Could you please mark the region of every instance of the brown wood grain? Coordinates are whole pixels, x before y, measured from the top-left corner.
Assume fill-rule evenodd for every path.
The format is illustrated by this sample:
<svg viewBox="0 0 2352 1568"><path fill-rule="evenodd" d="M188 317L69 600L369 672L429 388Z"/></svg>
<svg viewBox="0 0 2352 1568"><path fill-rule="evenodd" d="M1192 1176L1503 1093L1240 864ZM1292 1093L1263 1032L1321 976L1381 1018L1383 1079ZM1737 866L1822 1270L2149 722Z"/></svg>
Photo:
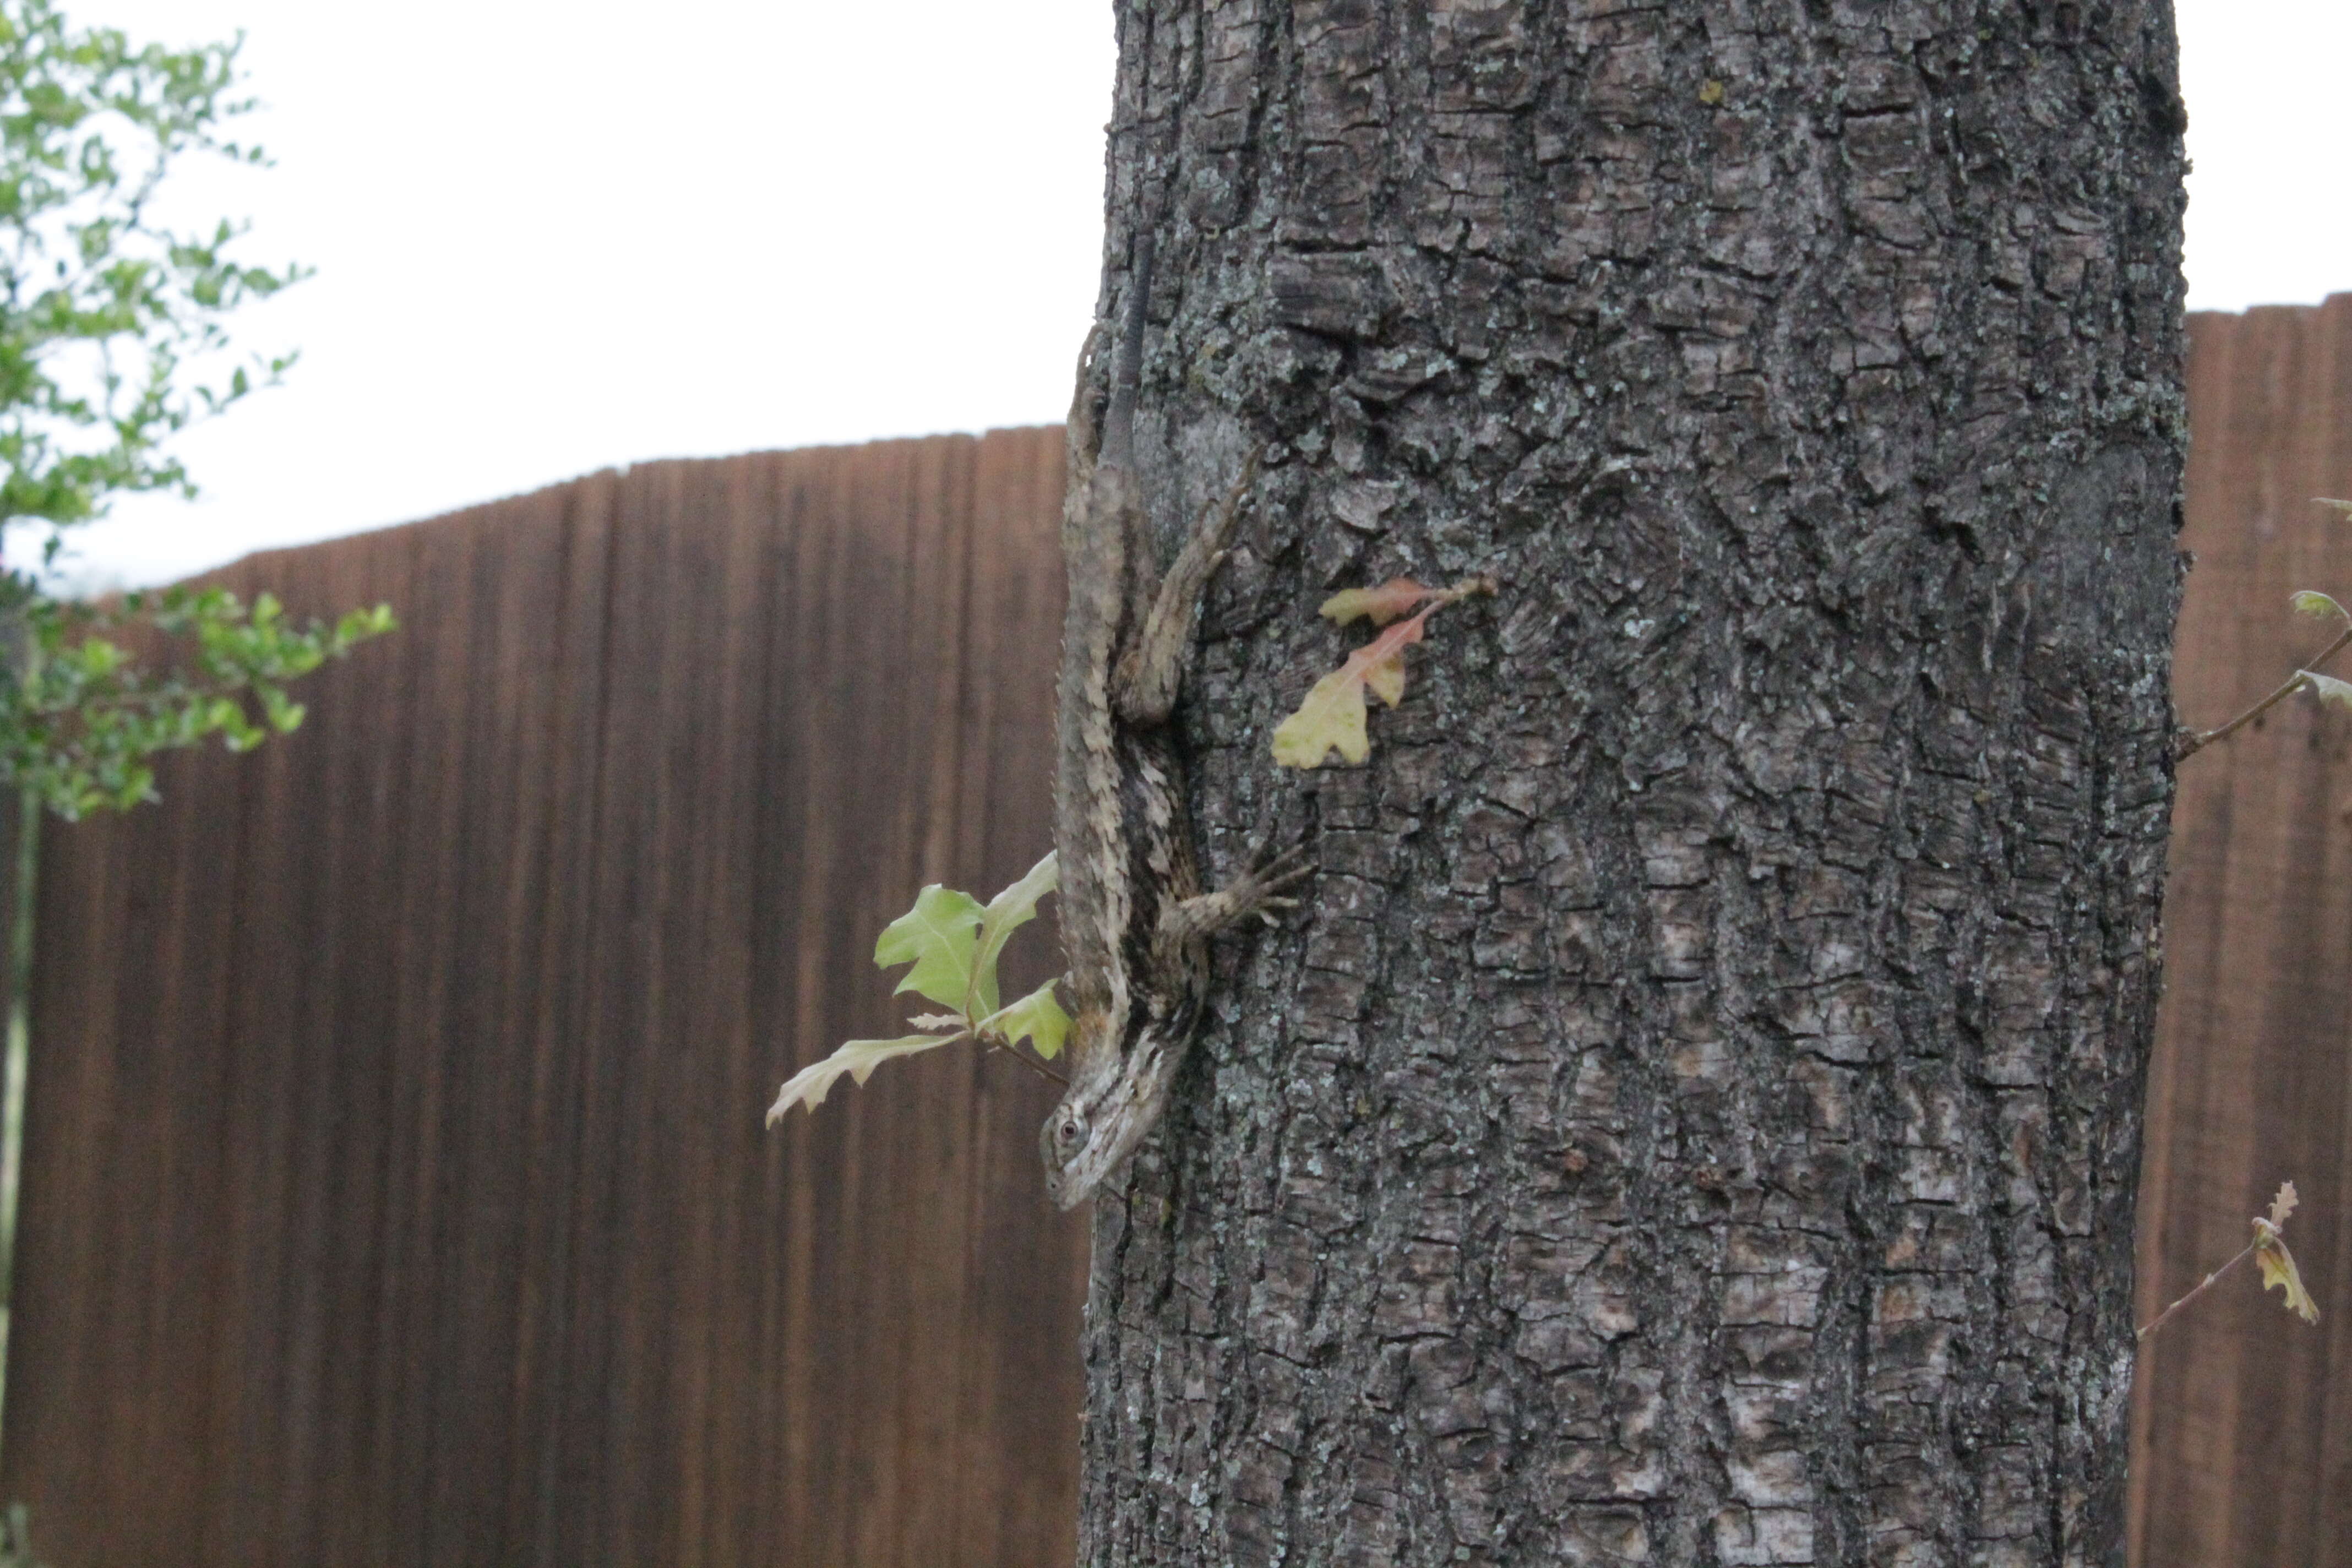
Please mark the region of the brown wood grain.
<svg viewBox="0 0 2352 1568"><path fill-rule="evenodd" d="M2335 1563L2352 1560L2352 715L2299 696L2181 765L2167 899L2167 993L2152 1072L2140 1209L2138 1304L2145 1321L2238 1250L2280 1181L2294 1179L2304 1200L2286 1237L2325 1315L2315 1328L2289 1317L2247 1267L2167 1324L2142 1353L2135 1392L2134 1561L2144 1568ZM2190 317L2191 447L2183 546L2195 553L2179 632L2174 694L2184 722L2209 729L2246 708L2331 639L2334 628L2289 613L2289 595L2312 587L2352 605L2352 526L2310 498L2352 491L2352 295L2322 305Z"/></svg>
<svg viewBox="0 0 2352 1568"><path fill-rule="evenodd" d="M1044 1203L1033 1148L1049 1087L1008 1062L942 1057L894 1067L771 1132L761 1117L780 1079L846 1037L888 1031L903 1014L870 960L874 934L929 879L993 890L1049 847L1046 739L1059 592L1057 429L636 467L416 525L239 563L219 579L314 614L384 599L404 630L310 683L310 722L253 758L173 758L156 808L48 837L18 1312L0 1490L31 1502L45 1560L85 1565L988 1564L1066 1561L1072 1544L1084 1229Z"/></svg>

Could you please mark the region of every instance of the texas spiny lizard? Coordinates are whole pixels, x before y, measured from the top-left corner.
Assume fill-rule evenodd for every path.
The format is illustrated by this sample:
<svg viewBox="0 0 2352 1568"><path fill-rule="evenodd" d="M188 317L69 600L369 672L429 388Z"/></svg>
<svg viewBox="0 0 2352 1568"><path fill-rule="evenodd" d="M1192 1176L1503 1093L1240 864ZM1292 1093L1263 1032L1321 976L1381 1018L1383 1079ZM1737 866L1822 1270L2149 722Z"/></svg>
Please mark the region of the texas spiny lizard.
<svg viewBox="0 0 2352 1568"><path fill-rule="evenodd" d="M1067 984L1074 1003L1068 1088L1040 1135L1049 1195L1065 1210L1086 1199L1136 1148L1161 1115L1211 987L1208 938L1224 926L1289 904L1281 889L1309 873L1295 856L1259 859L1218 891L1202 892L1192 837L1186 773L1170 720L1181 681L1202 589L1223 562L1255 460L1223 501L1205 511L1163 576L1157 568L1134 451L1133 426L1151 268L1152 236L1139 236L1108 402L1095 442L1089 353L1083 357L1068 436L1073 454L1062 529L1068 597L1058 689L1055 835Z"/></svg>

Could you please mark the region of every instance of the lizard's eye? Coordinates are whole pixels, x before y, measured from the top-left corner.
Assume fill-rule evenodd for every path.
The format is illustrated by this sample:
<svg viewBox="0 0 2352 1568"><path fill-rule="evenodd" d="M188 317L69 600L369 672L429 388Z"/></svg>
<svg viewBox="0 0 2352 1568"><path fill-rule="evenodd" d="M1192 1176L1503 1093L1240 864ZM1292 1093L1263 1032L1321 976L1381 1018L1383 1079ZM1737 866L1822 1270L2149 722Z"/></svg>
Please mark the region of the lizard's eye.
<svg viewBox="0 0 2352 1568"><path fill-rule="evenodd" d="M1055 1128L1056 1141L1064 1150L1074 1150L1085 1141L1086 1131L1083 1122L1075 1117L1065 1117Z"/></svg>

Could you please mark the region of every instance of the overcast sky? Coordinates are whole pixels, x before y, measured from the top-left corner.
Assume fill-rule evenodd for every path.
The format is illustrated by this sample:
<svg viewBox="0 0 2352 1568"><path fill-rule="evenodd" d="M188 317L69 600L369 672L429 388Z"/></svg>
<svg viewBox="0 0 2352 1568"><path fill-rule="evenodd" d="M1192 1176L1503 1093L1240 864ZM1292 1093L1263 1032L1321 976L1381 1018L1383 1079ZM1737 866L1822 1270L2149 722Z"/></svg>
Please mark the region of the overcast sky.
<svg viewBox="0 0 2352 1568"><path fill-rule="evenodd" d="M415 519L633 461L1052 421L1060 417L1095 290L1112 47L1108 0L902 0L887 6L671 0L656 9L595 0L414 0L395 8L291 0L63 0L70 16L178 45L247 34L244 67L268 110L247 123L278 159L267 172L191 167L181 193L194 209L251 216L256 260L300 259L318 276L236 321L241 344L302 351L289 382L183 439L204 499L133 498L77 538L86 583L156 583L258 549ZM2352 58L2348 0L2179 0L2193 161L2187 262L2192 309L2312 301L2352 286L2352 198L2345 198L2343 62Z"/></svg>

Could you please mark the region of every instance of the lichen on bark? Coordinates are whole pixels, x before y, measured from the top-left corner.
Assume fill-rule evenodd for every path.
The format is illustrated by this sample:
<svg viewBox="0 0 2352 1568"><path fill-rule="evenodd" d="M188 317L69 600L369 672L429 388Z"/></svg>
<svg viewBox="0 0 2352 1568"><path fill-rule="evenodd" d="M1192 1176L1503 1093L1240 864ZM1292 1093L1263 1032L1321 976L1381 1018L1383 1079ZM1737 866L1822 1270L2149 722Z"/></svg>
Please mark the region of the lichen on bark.
<svg viewBox="0 0 2352 1568"><path fill-rule="evenodd" d="M2140 1086L2158 989L2181 456L2180 117L2169 7L2159 1L1747 0L1121 0L1106 309L1137 222L1158 235L1139 455L1166 537L1230 481L1248 447L1272 453L1235 555L1212 591L1184 717L1212 879L1269 819L1310 843L1322 872L1286 929L1220 944L1218 999L1164 1125L1096 1214L1080 1558L1085 1564L2118 1563ZM1501 592L1450 611L1363 768L1276 778L1265 737L1345 642L1311 615L1332 587L1479 573Z"/></svg>

